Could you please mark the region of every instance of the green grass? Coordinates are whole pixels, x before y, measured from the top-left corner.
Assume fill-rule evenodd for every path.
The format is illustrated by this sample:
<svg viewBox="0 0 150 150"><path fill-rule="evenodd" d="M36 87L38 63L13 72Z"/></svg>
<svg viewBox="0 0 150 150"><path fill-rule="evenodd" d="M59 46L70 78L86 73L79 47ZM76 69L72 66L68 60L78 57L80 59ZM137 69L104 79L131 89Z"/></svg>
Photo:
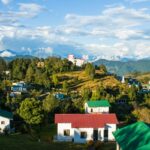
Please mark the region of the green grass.
<svg viewBox="0 0 150 150"><path fill-rule="evenodd" d="M88 150L86 144L77 144L66 142L43 142L39 142L32 139L31 138L29 135L15 134L13 135L6 136L4 135L0 135L0 150ZM102 147L97 150L115 150L115 143L104 143Z"/></svg>
<svg viewBox="0 0 150 150"><path fill-rule="evenodd" d="M80 91L84 88L89 88L94 89L98 86L102 84L103 84L104 87L108 87L106 86L113 87L118 86L120 83L115 77L107 75L101 75L100 71L96 71L96 76L94 80L90 79L85 73L84 71L73 71L75 72L59 73L57 74L59 78L60 79L65 78L65 80L69 83L69 87L71 90L75 90ZM75 81L72 79L78 79L77 81L75 80ZM60 82L61 84L63 83L61 82Z"/></svg>
<svg viewBox="0 0 150 150"><path fill-rule="evenodd" d="M50 124L46 126L43 126L40 130L40 132L41 142L38 142L38 138L35 136L37 138L34 138L27 134L22 134L18 133L6 136L4 135L0 135L0 150L88 150L87 145L88 144L76 144L69 142L53 142L53 136L56 135L56 125L54 124ZM101 145L103 146L96 150L115 150L115 143L104 143Z"/></svg>
<svg viewBox="0 0 150 150"><path fill-rule="evenodd" d="M66 143L59 143L51 142L53 143L41 142L35 141L31 139L29 135L11 135L7 136L0 136L0 150L86 150L85 145L80 144Z"/></svg>

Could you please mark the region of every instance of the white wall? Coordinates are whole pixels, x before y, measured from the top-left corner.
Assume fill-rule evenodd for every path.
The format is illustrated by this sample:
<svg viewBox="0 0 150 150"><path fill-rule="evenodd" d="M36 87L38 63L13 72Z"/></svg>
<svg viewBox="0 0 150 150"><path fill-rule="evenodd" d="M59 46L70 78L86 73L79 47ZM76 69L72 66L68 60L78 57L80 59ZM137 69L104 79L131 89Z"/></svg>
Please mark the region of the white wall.
<svg viewBox="0 0 150 150"><path fill-rule="evenodd" d="M93 140L93 133L94 129L92 128L71 128L71 123L59 123L57 126L57 140L60 141L70 141L74 140L75 143L84 143L90 140ZM104 139L104 129L108 129L108 139L106 140L111 141L115 140L113 135L112 132L116 131L116 125L114 124L108 124L104 127L106 128L98 128L98 140L103 141L107 139ZM64 130L65 130L68 129L70 130L70 136L64 136ZM81 132L87 132L87 138L81 138Z"/></svg>
<svg viewBox="0 0 150 150"><path fill-rule="evenodd" d="M85 112L88 113L109 113L109 107L89 107L86 102L85 107ZM91 109L93 109L93 112L91 112Z"/></svg>
<svg viewBox="0 0 150 150"><path fill-rule="evenodd" d="M108 140L110 141L114 141L115 139L112 133L116 131L116 124L107 124L106 127L108 130Z"/></svg>
<svg viewBox="0 0 150 150"><path fill-rule="evenodd" d="M93 140L93 128L74 128L74 142L77 143L85 143L90 140ZM85 138L81 138L81 132L86 132L87 133L87 137Z"/></svg>
<svg viewBox="0 0 150 150"><path fill-rule="evenodd" d="M71 128L71 123L58 123L57 126L57 140L60 141L72 141L72 139L74 136L74 129ZM69 129L70 131L70 136L64 136L64 130L66 130Z"/></svg>
<svg viewBox="0 0 150 150"><path fill-rule="evenodd" d="M4 132L3 131L5 128L10 129L10 119L0 116L0 132ZM1 124L1 121L4 121L5 123L6 124Z"/></svg>

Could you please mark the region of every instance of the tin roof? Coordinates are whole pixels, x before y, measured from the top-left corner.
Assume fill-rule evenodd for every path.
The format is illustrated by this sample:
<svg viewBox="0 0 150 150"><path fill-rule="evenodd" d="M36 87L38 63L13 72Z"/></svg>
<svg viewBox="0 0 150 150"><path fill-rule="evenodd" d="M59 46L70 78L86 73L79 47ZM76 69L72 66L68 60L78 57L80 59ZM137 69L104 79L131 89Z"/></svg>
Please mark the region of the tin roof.
<svg viewBox="0 0 150 150"><path fill-rule="evenodd" d="M13 119L13 114L10 112L3 110L0 109L0 116L11 119Z"/></svg>
<svg viewBox="0 0 150 150"><path fill-rule="evenodd" d="M120 146L122 150L150 150L150 125L149 127L146 123L142 122L139 122L135 123L131 125L129 125L120 129L119 129L115 132L113 134L117 142Z"/></svg>
<svg viewBox="0 0 150 150"><path fill-rule="evenodd" d="M87 103L89 107L110 107L110 102L109 104L108 100L100 100L92 101L93 100L87 102Z"/></svg>

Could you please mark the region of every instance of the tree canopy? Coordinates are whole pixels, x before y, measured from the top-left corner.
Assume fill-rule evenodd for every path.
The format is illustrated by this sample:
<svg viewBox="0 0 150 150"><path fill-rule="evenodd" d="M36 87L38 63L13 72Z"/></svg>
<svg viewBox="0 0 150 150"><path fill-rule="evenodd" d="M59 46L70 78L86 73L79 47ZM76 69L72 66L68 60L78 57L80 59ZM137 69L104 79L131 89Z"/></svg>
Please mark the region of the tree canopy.
<svg viewBox="0 0 150 150"><path fill-rule="evenodd" d="M22 101L20 106L18 110L18 114L19 114L21 118L23 118L25 122L31 125L33 125L40 124L42 121L44 116L42 112L43 111L42 107L42 103L40 101L36 100L33 98L27 98L23 101Z"/></svg>

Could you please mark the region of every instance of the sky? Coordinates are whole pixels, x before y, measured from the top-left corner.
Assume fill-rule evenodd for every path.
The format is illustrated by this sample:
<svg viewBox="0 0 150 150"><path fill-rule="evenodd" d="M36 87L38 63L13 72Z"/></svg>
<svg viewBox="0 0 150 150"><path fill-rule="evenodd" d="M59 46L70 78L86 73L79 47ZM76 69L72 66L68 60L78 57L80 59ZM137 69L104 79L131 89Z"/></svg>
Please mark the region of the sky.
<svg viewBox="0 0 150 150"><path fill-rule="evenodd" d="M38 55L46 57L55 54L63 55L65 50L61 51L61 46L66 47L66 54L72 53L78 55L79 53L97 56L97 57L110 59L120 57L127 57L140 59L150 57L150 0L73 0L4 0L0 0L0 50L10 49L22 54Z"/></svg>

